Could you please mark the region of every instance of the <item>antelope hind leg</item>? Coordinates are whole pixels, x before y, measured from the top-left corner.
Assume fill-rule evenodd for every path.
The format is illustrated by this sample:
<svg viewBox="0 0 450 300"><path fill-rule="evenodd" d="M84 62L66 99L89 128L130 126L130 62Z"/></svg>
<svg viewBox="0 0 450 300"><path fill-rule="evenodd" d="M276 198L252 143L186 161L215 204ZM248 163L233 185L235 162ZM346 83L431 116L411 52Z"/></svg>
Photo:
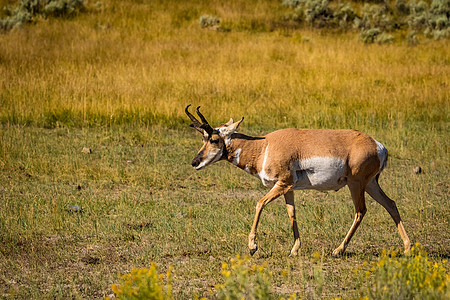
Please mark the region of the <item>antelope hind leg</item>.
<svg viewBox="0 0 450 300"><path fill-rule="evenodd" d="M294 245L290 253L290 257L299 255L298 254L298 250L300 247L301 243L300 241L298 228L295 211L294 195L294 191L290 191L283 195L284 196L286 204L286 208L289 216L293 231L294 239Z"/></svg>

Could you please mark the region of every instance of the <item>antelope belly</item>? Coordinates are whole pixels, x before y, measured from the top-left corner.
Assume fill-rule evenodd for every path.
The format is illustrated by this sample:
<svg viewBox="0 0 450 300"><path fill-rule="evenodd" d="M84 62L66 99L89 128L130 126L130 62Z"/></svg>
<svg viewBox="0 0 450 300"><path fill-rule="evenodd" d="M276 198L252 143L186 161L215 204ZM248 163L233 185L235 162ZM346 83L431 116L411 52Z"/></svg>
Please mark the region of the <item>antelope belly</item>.
<svg viewBox="0 0 450 300"><path fill-rule="evenodd" d="M296 190L306 189L327 190L338 190L347 184L345 175L346 171L346 165L345 161L339 158L327 157L314 157L299 161L293 163L292 168L294 185L293 189Z"/></svg>

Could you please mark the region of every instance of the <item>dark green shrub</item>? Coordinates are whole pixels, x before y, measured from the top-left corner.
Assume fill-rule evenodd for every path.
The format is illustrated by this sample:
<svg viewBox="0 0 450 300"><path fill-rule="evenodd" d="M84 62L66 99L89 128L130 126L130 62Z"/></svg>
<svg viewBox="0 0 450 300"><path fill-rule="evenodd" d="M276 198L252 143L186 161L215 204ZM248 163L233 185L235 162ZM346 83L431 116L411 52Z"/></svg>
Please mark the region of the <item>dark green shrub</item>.
<svg viewBox="0 0 450 300"><path fill-rule="evenodd" d="M61 17L69 17L85 10L84 0L21 0L18 6L14 8L10 6L5 7L6 18L0 20L0 30L8 31L9 30L20 27L25 24L33 22L34 18L39 15L46 17L48 16Z"/></svg>
<svg viewBox="0 0 450 300"><path fill-rule="evenodd" d="M413 30L411 30L407 32L406 39L408 43L410 46L414 46L418 44L418 40L416 34L417 33Z"/></svg>
<svg viewBox="0 0 450 300"><path fill-rule="evenodd" d="M407 4L406 0L396 0L395 5L396 10L399 15L408 15L410 10L409 7L408 2Z"/></svg>
<svg viewBox="0 0 450 300"><path fill-rule="evenodd" d="M45 15L58 17L65 16L63 17L71 16L83 10L84 10L84 0L51 0L45 5L44 9L44 13Z"/></svg>
<svg viewBox="0 0 450 300"><path fill-rule="evenodd" d="M394 26L392 17L390 12L387 6L383 5L379 6L380 5L373 5L365 4L363 8L362 14L362 18L356 18L355 23L356 27L365 30L369 29L376 28L383 30L383 31L388 30L388 31L392 30Z"/></svg>
<svg viewBox="0 0 450 300"><path fill-rule="evenodd" d="M407 18L407 22L411 30L422 30L427 27L427 25L429 17L428 5L427 3L423 1L417 2L413 0L414 1L410 1L408 6L410 13L409 11L409 15Z"/></svg>
<svg viewBox="0 0 450 300"><path fill-rule="evenodd" d="M17 10L10 16L9 16L2 20L0 20L0 30L8 31L14 28L20 28L23 24L30 23L32 20L32 16L29 12L22 10Z"/></svg>
<svg viewBox="0 0 450 300"><path fill-rule="evenodd" d="M362 41L367 44L374 43L379 35L380 35L382 31L378 28L372 28L362 31L360 36Z"/></svg>
<svg viewBox="0 0 450 300"><path fill-rule="evenodd" d="M332 9L329 5L329 1L325 0L283 0L283 5L294 9L294 12L291 17L293 21L301 22L305 22L309 25L317 28L324 27L339 27L346 28L352 23L356 16L356 14L349 3L339 3L335 9Z"/></svg>
<svg viewBox="0 0 450 300"><path fill-rule="evenodd" d="M327 0L310 0L305 2L304 7L304 11L305 21L312 26L318 28L327 26L332 18L333 14L332 10L329 8L329 4Z"/></svg>
<svg viewBox="0 0 450 300"><path fill-rule="evenodd" d="M206 28L211 27L218 26L219 22L220 24L220 19L219 19L216 17L208 15L202 15L200 18L200 19L199 23L202 28Z"/></svg>
<svg viewBox="0 0 450 300"><path fill-rule="evenodd" d="M353 9L350 4L346 3L347 4L338 4L337 8L333 14L335 24L340 28L346 29L352 25L357 16L357 15Z"/></svg>
<svg viewBox="0 0 450 300"><path fill-rule="evenodd" d="M450 0L433 0L430 5L426 1L408 0L404 0L388 1L384 0L376 1L364 1L365 3L360 14L356 13L348 2L344 4L340 2L330 7L328 0L284 0L282 4L294 10L293 14L287 17L297 22L303 23L316 27L340 28L348 31L352 28L361 30L361 40L367 43L385 43L392 42L393 36L386 33L400 29L408 29L415 34L407 34L408 43L412 45L417 44L416 33L422 33L426 36L438 39L450 37ZM377 3L371 4L367 2Z"/></svg>
<svg viewBox="0 0 450 300"><path fill-rule="evenodd" d="M450 36L450 0L433 0L430 6L429 15L428 26L424 33L436 39L447 38Z"/></svg>

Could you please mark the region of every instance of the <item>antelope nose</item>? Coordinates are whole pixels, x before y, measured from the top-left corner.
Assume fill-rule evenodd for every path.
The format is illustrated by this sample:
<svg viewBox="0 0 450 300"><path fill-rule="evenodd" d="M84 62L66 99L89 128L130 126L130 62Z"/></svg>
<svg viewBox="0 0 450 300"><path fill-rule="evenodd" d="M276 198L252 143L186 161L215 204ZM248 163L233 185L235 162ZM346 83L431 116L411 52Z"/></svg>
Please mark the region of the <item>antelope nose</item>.
<svg viewBox="0 0 450 300"><path fill-rule="evenodd" d="M200 163L200 162L198 159L194 159L191 164L192 166L192 167L196 168Z"/></svg>

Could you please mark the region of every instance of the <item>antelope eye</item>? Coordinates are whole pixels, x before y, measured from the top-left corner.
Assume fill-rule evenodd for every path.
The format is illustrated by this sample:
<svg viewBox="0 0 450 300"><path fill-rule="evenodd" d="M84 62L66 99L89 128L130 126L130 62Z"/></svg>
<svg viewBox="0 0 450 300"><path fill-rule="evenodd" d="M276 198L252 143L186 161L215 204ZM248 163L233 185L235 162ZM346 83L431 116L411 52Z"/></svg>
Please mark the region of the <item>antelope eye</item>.
<svg viewBox="0 0 450 300"><path fill-rule="evenodd" d="M212 144L218 144L219 143L219 139L211 139L210 142Z"/></svg>

